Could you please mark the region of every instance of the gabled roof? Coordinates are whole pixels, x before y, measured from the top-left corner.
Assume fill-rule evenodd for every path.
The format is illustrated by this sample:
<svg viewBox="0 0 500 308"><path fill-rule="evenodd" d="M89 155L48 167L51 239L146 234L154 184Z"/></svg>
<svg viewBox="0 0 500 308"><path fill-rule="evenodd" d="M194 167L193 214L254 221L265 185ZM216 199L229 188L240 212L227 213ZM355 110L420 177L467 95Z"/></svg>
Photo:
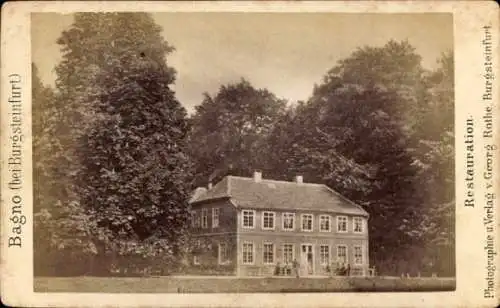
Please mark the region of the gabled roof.
<svg viewBox="0 0 500 308"><path fill-rule="evenodd" d="M191 199L191 204L224 198L229 198L236 207L259 209L310 210L359 215L368 216L368 213L360 206L349 200L323 184L301 183L263 179L259 181L250 178L235 176L226 176L211 189L203 191L198 190L198 194Z"/></svg>

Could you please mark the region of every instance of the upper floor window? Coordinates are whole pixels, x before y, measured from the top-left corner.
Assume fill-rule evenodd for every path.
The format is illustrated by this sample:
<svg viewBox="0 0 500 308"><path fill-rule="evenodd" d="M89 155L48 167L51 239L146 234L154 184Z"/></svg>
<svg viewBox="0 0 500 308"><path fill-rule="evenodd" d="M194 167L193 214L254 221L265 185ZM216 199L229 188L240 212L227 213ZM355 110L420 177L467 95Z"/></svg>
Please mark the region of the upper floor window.
<svg viewBox="0 0 500 308"><path fill-rule="evenodd" d="M313 215L311 214L302 214L302 231L312 231L313 229Z"/></svg>
<svg viewBox="0 0 500 308"><path fill-rule="evenodd" d="M362 265L363 263L363 259L362 246L354 246L354 264L357 265Z"/></svg>
<svg viewBox="0 0 500 308"><path fill-rule="evenodd" d="M218 208L212 208L212 228L217 228L219 225L219 215L220 209Z"/></svg>
<svg viewBox="0 0 500 308"><path fill-rule="evenodd" d="M242 252L243 264L253 264L254 262L254 247L253 243L249 242L245 242L244 244L243 242Z"/></svg>
<svg viewBox="0 0 500 308"><path fill-rule="evenodd" d="M363 233L363 218L361 217L354 217L353 220L353 232L358 233Z"/></svg>
<svg viewBox="0 0 500 308"><path fill-rule="evenodd" d="M337 231L340 232L347 232L347 217L345 216L337 216Z"/></svg>
<svg viewBox="0 0 500 308"><path fill-rule="evenodd" d="M270 264L274 263L274 244L272 243L264 243L263 248L263 262L266 264Z"/></svg>
<svg viewBox="0 0 500 308"><path fill-rule="evenodd" d="M203 228L208 228L208 209L204 208L202 209L201 226Z"/></svg>
<svg viewBox="0 0 500 308"><path fill-rule="evenodd" d="M255 211L251 210L243 210L242 213L242 226L245 228L254 228L255 226Z"/></svg>
<svg viewBox="0 0 500 308"><path fill-rule="evenodd" d="M347 246L343 245L338 245L337 248L337 261L341 263L347 263Z"/></svg>
<svg viewBox="0 0 500 308"><path fill-rule="evenodd" d="M275 223L275 213L273 212L263 212L262 221L262 229L268 229L266 230L274 229Z"/></svg>
<svg viewBox="0 0 500 308"><path fill-rule="evenodd" d="M293 230L294 228L295 214L293 213L283 213L283 229L286 230Z"/></svg>
<svg viewBox="0 0 500 308"><path fill-rule="evenodd" d="M330 232L331 231L331 227L330 216L328 215L321 215L320 218L320 231L326 232Z"/></svg>
<svg viewBox="0 0 500 308"><path fill-rule="evenodd" d="M194 228L198 228L200 227L201 217L199 211L194 210L191 217L192 219L192 225Z"/></svg>

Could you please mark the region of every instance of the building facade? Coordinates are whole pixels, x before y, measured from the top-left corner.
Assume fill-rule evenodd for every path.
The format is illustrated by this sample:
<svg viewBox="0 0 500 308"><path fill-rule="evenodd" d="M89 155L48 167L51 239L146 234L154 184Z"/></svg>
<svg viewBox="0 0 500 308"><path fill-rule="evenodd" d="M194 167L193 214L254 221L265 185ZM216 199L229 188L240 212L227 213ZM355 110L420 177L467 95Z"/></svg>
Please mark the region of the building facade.
<svg viewBox="0 0 500 308"><path fill-rule="evenodd" d="M204 274L219 274L243 276L270 276L276 274L277 268L292 268L295 261L295 266L299 267L301 276L318 276L335 274L335 268L350 267L350 275L367 275L369 266L368 223L368 212L323 184L304 183L299 175L293 182L262 179L261 172L255 172L252 178L227 176L214 186L207 189L199 188L195 191L190 202L192 211L192 233L196 248L192 251L191 268L193 273Z"/></svg>

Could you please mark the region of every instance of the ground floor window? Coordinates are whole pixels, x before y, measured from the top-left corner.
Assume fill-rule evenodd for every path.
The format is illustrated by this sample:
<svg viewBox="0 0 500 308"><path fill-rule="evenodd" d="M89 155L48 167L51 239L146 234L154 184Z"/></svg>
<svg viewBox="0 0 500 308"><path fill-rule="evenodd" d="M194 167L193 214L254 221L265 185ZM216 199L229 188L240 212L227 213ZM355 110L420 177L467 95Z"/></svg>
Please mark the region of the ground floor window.
<svg viewBox="0 0 500 308"><path fill-rule="evenodd" d="M343 245L338 245L337 248L337 261L341 263L347 263L347 246Z"/></svg>
<svg viewBox="0 0 500 308"><path fill-rule="evenodd" d="M263 262L266 264L270 264L274 263L274 244L270 243L264 243L263 248Z"/></svg>
<svg viewBox="0 0 500 308"><path fill-rule="evenodd" d="M363 260L362 247L360 246L354 246L354 264L357 265L361 265L363 264Z"/></svg>
<svg viewBox="0 0 500 308"><path fill-rule="evenodd" d="M218 247L218 258L219 264L226 264L230 262L229 256L228 245L225 243L220 243Z"/></svg>
<svg viewBox="0 0 500 308"><path fill-rule="evenodd" d="M284 244L283 247L283 262L286 264L290 264L293 262L294 258L294 248L293 244Z"/></svg>
<svg viewBox="0 0 500 308"><path fill-rule="evenodd" d="M243 243L243 249L242 254L243 260L243 264L253 264L254 262L254 251L253 253L254 248L253 243L246 242L248 243Z"/></svg>
<svg viewBox="0 0 500 308"><path fill-rule="evenodd" d="M320 263L323 265L328 265L329 263L330 255L329 251L330 247L327 245L321 245L320 248Z"/></svg>
<svg viewBox="0 0 500 308"><path fill-rule="evenodd" d="M198 256L196 255L194 256L193 257L193 264L196 265L200 265L200 261Z"/></svg>

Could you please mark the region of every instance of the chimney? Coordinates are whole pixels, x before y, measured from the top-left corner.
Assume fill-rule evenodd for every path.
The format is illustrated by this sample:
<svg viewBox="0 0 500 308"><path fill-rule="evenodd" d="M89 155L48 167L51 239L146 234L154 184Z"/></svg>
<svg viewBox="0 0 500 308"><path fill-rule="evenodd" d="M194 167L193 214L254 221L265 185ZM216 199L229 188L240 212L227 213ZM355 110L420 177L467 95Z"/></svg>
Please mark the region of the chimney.
<svg viewBox="0 0 500 308"><path fill-rule="evenodd" d="M208 182L208 190L212 189L212 182Z"/></svg>
<svg viewBox="0 0 500 308"><path fill-rule="evenodd" d="M297 175L296 177L295 175L294 182L295 182L299 184L302 184L303 182L303 176L301 175Z"/></svg>
<svg viewBox="0 0 500 308"><path fill-rule="evenodd" d="M253 176L253 178L254 182L258 182L257 183L261 181L262 179L262 173L259 171L254 171Z"/></svg>

